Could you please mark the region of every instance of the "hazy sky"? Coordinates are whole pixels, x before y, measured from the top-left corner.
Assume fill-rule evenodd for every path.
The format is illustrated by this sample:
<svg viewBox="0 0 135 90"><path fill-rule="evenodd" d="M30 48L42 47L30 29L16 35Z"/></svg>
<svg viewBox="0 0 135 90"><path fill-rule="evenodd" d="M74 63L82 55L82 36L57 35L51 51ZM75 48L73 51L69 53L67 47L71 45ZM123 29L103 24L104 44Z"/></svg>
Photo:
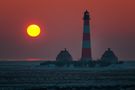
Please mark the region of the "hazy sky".
<svg viewBox="0 0 135 90"><path fill-rule="evenodd" d="M99 59L105 50L105 49L109 47L113 49L113 50L120 59L130 59L128 60L135 59L135 21L135 0L0 0L0 59L6 58L4 59L19 58L19 59L26 58L39 58L54 59L59 52L65 48L67 48L72 55L74 59L79 59L81 56L81 44L83 23L82 19L83 13L87 8L91 14L92 47L92 55L94 59ZM28 25L28 24L36 23L41 26L42 32L41 36L37 38L31 38L27 36L26 32L26 28Z"/></svg>

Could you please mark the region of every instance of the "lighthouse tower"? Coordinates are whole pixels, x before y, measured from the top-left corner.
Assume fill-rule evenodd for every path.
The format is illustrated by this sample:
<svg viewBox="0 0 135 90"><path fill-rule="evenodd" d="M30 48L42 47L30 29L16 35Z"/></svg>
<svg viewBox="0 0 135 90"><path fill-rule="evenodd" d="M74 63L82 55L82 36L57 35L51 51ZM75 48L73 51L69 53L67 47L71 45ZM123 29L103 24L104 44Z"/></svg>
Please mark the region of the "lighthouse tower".
<svg viewBox="0 0 135 90"><path fill-rule="evenodd" d="M90 32L90 22L89 22L90 20L90 16L88 11L86 10L84 13L84 17L83 18L84 22L83 29L83 35L82 48L82 53L81 60L85 61L92 60L91 51L91 45Z"/></svg>

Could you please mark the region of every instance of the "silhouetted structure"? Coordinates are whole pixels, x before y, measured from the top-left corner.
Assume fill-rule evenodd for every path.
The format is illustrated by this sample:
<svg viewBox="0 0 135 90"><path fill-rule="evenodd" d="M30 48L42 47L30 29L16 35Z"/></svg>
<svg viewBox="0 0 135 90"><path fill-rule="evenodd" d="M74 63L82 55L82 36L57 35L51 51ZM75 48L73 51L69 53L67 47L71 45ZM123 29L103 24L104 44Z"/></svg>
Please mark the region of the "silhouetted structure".
<svg viewBox="0 0 135 90"><path fill-rule="evenodd" d="M91 51L91 45L90 32L90 24L89 20L90 20L89 12L86 10L84 13L84 17L83 18L84 22L83 31L83 35L82 48L82 53L81 60L85 61L92 60Z"/></svg>
<svg viewBox="0 0 135 90"><path fill-rule="evenodd" d="M62 50L58 55L57 54L56 61L68 62L66 61L72 61L72 57L69 52L65 49L66 50Z"/></svg>
<svg viewBox="0 0 135 90"><path fill-rule="evenodd" d="M105 51L101 58L101 64L103 65L107 65L114 64L118 63L118 58L110 48L107 48L109 49Z"/></svg>

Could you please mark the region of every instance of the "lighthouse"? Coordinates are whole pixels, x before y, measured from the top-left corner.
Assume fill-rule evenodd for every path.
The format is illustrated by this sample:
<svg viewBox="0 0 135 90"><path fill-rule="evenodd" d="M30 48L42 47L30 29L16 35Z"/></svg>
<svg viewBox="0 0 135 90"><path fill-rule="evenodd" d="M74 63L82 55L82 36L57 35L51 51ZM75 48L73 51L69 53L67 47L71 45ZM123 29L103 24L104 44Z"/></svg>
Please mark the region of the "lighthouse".
<svg viewBox="0 0 135 90"><path fill-rule="evenodd" d="M90 24L90 16L88 11L87 10L84 12L83 23L83 34L82 47L82 53L81 60L84 61L92 60L91 51L91 40L90 36L91 38Z"/></svg>

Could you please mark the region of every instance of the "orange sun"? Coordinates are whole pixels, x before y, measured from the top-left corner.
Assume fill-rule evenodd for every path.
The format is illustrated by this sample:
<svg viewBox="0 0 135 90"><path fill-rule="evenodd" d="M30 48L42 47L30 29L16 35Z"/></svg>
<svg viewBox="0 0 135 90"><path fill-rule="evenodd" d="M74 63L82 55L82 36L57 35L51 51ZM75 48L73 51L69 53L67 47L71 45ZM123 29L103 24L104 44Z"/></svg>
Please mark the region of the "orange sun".
<svg viewBox="0 0 135 90"><path fill-rule="evenodd" d="M31 37L38 37L39 36L41 31L39 26L35 24L31 24L33 25L29 25L27 28L27 34Z"/></svg>

